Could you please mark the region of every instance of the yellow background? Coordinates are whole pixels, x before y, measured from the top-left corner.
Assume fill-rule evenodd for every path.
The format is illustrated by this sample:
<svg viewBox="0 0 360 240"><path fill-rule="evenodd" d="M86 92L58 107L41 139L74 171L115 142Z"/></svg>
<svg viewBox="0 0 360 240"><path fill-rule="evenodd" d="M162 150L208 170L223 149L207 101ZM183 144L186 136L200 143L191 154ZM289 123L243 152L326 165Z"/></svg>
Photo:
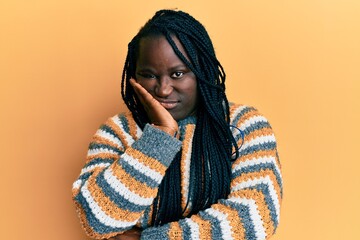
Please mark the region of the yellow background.
<svg viewBox="0 0 360 240"><path fill-rule="evenodd" d="M268 117L276 133L283 168L284 192L280 226L274 239L335 239L360 239L360 173L359 143L360 129L360 0L269 0L177 1L63 0L7 0L0 0L0 146L1 150L0 183L0 239L87 239L80 227L71 199L71 186L83 165L88 143L93 133L106 118L124 109L120 95L120 79L128 42L143 24L160 8L178 8L189 12L204 24L212 37L219 58L227 73L227 92L230 100L255 106Z"/></svg>

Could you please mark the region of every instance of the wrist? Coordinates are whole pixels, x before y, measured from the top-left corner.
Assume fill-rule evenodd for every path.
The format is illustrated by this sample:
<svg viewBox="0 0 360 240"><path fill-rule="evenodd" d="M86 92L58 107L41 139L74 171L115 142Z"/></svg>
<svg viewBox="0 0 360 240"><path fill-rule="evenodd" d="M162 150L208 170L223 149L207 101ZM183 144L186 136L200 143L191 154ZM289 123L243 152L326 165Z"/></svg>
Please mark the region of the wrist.
<svg viewBox="0 0 360 240"><path fill-rule="evenodd" d="M179 133L178 128L173 128L162 126L152 124L150 124L154 127L161 130L166 133L173 137L178 138L179 138Z"/></svg>

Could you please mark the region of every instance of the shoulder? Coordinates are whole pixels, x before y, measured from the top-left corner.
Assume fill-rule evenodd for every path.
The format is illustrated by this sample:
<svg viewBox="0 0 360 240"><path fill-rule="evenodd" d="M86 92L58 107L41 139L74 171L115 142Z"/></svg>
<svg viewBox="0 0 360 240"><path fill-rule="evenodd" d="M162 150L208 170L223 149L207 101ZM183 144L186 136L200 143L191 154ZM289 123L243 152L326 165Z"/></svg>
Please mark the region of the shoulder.
<svg viewBox="0 0 360 240"><path fill-rule="evenodd" d="M248 119L254 118L254 120L259 119L257 120L262 120L267 121L267 120L258 110L258 109L252 106L245 105L243 104L229 103L230 117L231 123L235 123L239 121L250 120Z"/></svg>
<svg viewBox="0 0 360 240"><path fill-rule="evenodd" d="M230 106L230 113L231 117L230 126L232 129L233 135L238 144L240 152L239 151L240 156L255 154L259 154L260 151L267 154L270 153L276 155L277 143L273 130L267 118L263 115L255 108L250 106L232 103Z"/></svg>
<svg viewBox="0 0 360 240"><path fill-rule="evenodd" d="M272 129L268 120L264 115L259 112L257 108L251 106L240 104L230 103L230 126L235 127L239 129L245 133L245 135L255 132L259 133L260 132L263 134L267 133L268 134L272 134Z"/></svg>

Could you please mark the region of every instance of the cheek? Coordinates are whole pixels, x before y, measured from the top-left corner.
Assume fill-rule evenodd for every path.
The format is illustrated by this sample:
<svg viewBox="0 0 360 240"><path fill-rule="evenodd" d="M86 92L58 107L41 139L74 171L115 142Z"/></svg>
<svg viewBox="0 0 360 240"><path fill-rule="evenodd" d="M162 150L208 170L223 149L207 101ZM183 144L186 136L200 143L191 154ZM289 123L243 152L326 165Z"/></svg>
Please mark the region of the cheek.
<svg viewBox="0 0 360 240"><path fill-rule="evenodd" d="M191 105L197 105L198 99L198 90L196 84L190 87L185 90L187 99L188 99L188 104Z"/></svg>
<svg viewBox="0 0 360 240"><path fill-rule="evenodd" d="M138 83L149 92L152 92L155 86L155 82L154 84L153 81L143 80L137 80Z"/></svg>

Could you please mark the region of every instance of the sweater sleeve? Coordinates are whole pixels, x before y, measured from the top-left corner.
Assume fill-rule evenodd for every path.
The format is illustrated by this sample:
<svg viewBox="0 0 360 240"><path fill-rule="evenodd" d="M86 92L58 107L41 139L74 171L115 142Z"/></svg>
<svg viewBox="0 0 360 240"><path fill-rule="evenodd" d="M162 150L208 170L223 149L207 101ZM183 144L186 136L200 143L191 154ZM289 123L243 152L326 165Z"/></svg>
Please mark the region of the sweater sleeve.
<svg viewBox="0 0 360 240"><path fill-rule="evenodd" d="M220 200L209 208L187 218L158 227L150 227L142 232L142 239L223 239L252 240L269 239L274 233L279 223L280 211L280 207L282 196L282 180L274 133L265 117L258 113L255 109L244 106L235 106L231 107L232 119L233 133L240 147L239 152L239 157L233 162L232 169L231 191L228 197Z"/></svg>
<svg viewBox="0 0 360 240"><path fill-rule="evenodd" d="M80 220L86 232L90 237L98 239L109 238L132 228L142 216L145 209L150 206L157 194L158 187L161 182L166 170L177 152L180 151L181 142L158 129L146 124L143 132L138 128L132 118L119 115L109 119L96 133L89 146L87 161L78 178L73 184L73 197Z"/></svg>

